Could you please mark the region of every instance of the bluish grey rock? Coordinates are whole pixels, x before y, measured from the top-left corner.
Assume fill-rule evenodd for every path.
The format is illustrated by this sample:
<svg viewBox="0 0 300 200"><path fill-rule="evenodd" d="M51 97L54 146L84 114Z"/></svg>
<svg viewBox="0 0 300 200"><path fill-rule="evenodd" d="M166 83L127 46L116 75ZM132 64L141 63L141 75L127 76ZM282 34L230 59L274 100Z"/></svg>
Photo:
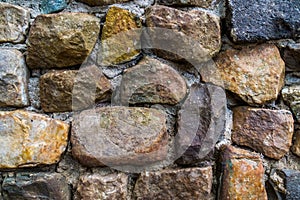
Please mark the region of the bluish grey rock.
<svg viewBox="0 0 300 200"><path fill-rule="evenodd" d="M288 200L299 200L300 198L300 171L293 170L287 169L282 170L282 171L284 174L285 179L286 195L285 199Z"/></svg>
<svg viewBox="0 0 300 200"><path fill-rule="evenodd" d="M66 8L68 4L68 0L43 0L41 4L41 9L42 13L45 13L46 14L60 11Z"/></svg>

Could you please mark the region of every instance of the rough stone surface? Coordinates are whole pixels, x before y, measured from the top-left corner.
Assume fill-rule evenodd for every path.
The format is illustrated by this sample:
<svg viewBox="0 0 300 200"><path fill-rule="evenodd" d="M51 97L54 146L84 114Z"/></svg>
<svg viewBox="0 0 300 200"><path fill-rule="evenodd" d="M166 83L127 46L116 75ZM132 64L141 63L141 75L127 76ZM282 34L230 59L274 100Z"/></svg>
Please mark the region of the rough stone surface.
<svg viewBox="0 0 300 200"><path fill-rule="evenodd" d="M113 4L117 3L121 3L131 1L129 0L78 0L76 1L81 2L91 6L99 6Z"/></svg>
<svg viewBox="0 0 300 200"><path fill-rule="evenodd" d="M156 5L146 9L146 24L148 28L148 41L151 46L147 46L146 41L143 45L143 48L154 48L156 53L160 56L164 58L177 61L186 60L190 62L201 62L209 59L219 51L221 46L221 38L220 21L219 17L205 10L181 11L170 7Z"/></svg>
<svg viewBox="0 0 300 200"><path fill-rule="evenodd" d="M29 34L28 43L29 47L28 48L27 63L30 68L59 68L82 64L83 62L91 52L97 40L100 30L100 19L92 15L81 13L61 13L57 14L51 14L39 15L35 20L30 30Z"/></svg>
<svg viewBox="0 0 300 200"><path fill-rule="evenodd" d="M117 64L132 60L134 58L139 55L141 47L140 45L141 27L141 23L136 15L127 10L121 8L115 7L111 7L107 12L105 24L104 24L101 37L101 50L99 53L100 58L100 62L105 65Z"/></svg>
<svg viewBox="0 0 300 200"><path fill-rule="evenodd" d="M88 200L95 200L122 199L126 199L128 194L127 187L128 181L128 177L126 174L122 173L117 173L119 174L110 174L106 175L94 174L84 175L79 178L79 182L74 200L79 200L83 199Z"/></svg>
<svg viewBox="0 0 300 200"><path fill-rule="evenodd" d="M300 72L291 72L293 73L286 74L285 81L285 86L298 85L300 85Z"/></svg>
<svg viewBox="0 0 300 200"><path fill-rule="evenodd" d="M286 67L286 71L300 71L300 43L295 43L293 44L289 44L285 49L284 47L283 54L283 59L285 62Z"/></svg>
<svg viewBox="0 0 300 200"><path fill-rule="evenodd" d="M41 103L42 109L46 112L62 112L75 110L82 109L94 104L96 102L102 102L107 100L110 98L111 90L111 85L110 83L99 69L95 66L94 66L78 70L51 71L41 76L40 81L40 93Z"/></svg>
<svg viewBox="0 0 300 200"><path fill-rule="evenodd" d="M26 66L24 57L23 57L22 53L17 50L11 49L0 49L0 106L11 106L20 107L25 106L29 104L28 97L28 89L27 91L29 72Z"/></svg>
<svg viewBox="0 0 300 200"><path fill-rule="evenodd" d="M300 89L300 85L291 85L293 86L284 87L281 92L284 100L288 105L290 107L298 122L300 122Z"/></svg>
<svg viewBox="0 0 300 200"><path fill-rule="evenodd" d="M125 165L136 165L141 166L145 164L165 159L167 149L166 142L167 144L168 136L166 130L166 121L165 114L159 110L146 108L112 107L103 107L92 110L87 110L74 117L71 140L72 144L72 153L84 166L99 166L106 165L110 166Z"/></svg>
<svg viewBox="0 0 300 200"><path fill-rule="evenodd" d="M213 0L171 0L173 1L167 0L158 0L158 3L161 4L169 6L197 6L205 8L209 8L212 4Z"/></svg>
<svg viewBox="0 0 300 200"><path fill-rule="evenodd" d="M213 85L205 84L194 84L190 89L189 95L182 106L179 112L178 127L178 132L176 136L176 141L177 145L176 148L178 156L182 156L177 161L178 164L192 164L197 162L204 158L212 151L221 134L225 131L226 117L226 96L225 91L221 88Z"/></svg>
<svg viewBox="0 0 300 200"><path fill-rule="evenodd" d="M57 162L64 151L67 145L69 125L63 122L46 117L42 115L24 111L19 110L15 111L0 111L0 140L2 143L0 147L0 168L12 168L34 166L41 164L53 164Z"/></svg>
<svg viewBox="0 0 300 200"><path fill-rule="evenodd" d="M187 92L187 88L185 80L181 76L177 71L170 66L150 57L146 57L135 66L125 71L125 73L122 78L122 80L119 91L120 99L121 103L125 105L129 103L131 104L142 103L156 103L169 104L173 105L179 103L185 96Z"/></svg>
<svg viewBox="0 0 300 200"><path fill-rule="evenodd" d="M228 0L228 13L227 18L230 29L230 34L235 42L252 42L261 41L284 38L294 38L299 36L300 32L299 28L300 26L300 1L280 0L266 0L262 1L252 0Z"/></svg>
<svg viewBox="0 0 300 200"><path fill-rule="evenodd" d="M215 60L215 67L200 68L202 77L205 82L211 82L224 87L226 89L238 95L244 101L251 105L256 104L263 104L276 99L284 83L284 76L285 68L284 63L280 56L278 49L275 45L264 44L253 47L249 46L245 47L240 50L229 49L219 54L218 55Z"/></svg>
<svg viewBox="0 0 300 200"><path fill-rule="evenodd" d="M290 200L295 200L300 199L300 171L293 170L287 169L283 169L282 171L284 175L285 179L284 179L286 191L285 199Z"/></svg>
<svg viewBox="0 0 300 200"><path fill-rule="evenodd" d="M247 146L267 156L275 159L279 159L285 155L289 150L292 144L292 140L294 128L294 122L292 114L286 110L274 110L257 108L245 107L238 107L233 109L233 126L232 139L236 144L241 145Z"/></svg>
<svg viewBox="0 0 300 200"><path fill-rule="evenodd" d="M264 178L264 169L259 154L253 153L249 151L241 149L231 146L224 146L222 153L222 182L220 196L220 200L237 199L245 199L254 200L258 199L263 200L267 200L267 195L265 190L263 176Z"/></svg>
<svg viewBox="0 0 300 200"><path fill-rule="evenodd" d="M299 129L295 131L293 138L294 138L293 141L293 145L291 149L293 153L300 157L300 131Z"/></svg>
<svg viewBox="0 0 300 200"><path fill-rule="evenodd" d="M13 177L6 177L3 182L3 194L4 200L11 200L15 199L22 200L42 199L63 200L61 199L67 200L71 199L71 195L70 190L66 181L65 177L57 173L35 173L37 174L29 173L20 173Z"/></svg>
<svg viewBox="0 0 300 200"><path fill-rule="evenodd" d="M26 39L26 33L29 25L30 13L25 9L19 6L17 6L5 3L0 2L0 43L3 42L21 43L22 42Z"/></svg>
<svg viewBox="0 0 300 200"><path fill-rule="evenodd" d="M193 200L200 199L209 199L211 195L212 183L212 167L206 167L204 168L192 168L173 170L165 170L154 172L143 172L138 179L135 186L134 193L138 200L145 199L170 200L173 199L179 200L180 199L189 199Z"/></svg>
<svg viewBox="0 0 300 200"><path fill-rule="evenodd" d="M41 8L42 12L46 14L60 11L66 8L68 4L68 0L43 0L41 4Z"/></svg>

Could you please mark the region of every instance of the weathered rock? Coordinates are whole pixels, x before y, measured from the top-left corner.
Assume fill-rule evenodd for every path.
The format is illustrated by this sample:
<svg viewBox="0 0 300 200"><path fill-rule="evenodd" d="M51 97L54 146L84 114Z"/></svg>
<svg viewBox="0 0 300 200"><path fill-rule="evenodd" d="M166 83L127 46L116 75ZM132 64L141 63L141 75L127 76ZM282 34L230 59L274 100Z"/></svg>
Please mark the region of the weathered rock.
<svg viewBox="0 0 300 200"><path fill-rule="evenodd" d="M23 57L22 53L17 50L13 49L0 49L0 106L11 106L20 107L25 106L29 104L28 97L28 93L27 89L28 83L29 72L26 66L24 57Z"/></svg>
<svg viewBox="0 0 300 200"><path fill-rule="evenodd" d="M121 3L131 1L129 0L76 0L78 1L86 4L92 6L99 6L113 4L117 3Z"/></svg>
<svg viewBox="0 0 300 200"><path fill-rule="evenodd" d="M30 68L59 68L82 64L83 62L91 52L97 40L100 30L100 19L92 15L84 13L61 13L57 14L51 14L39 15L35 20L30 30L29 34L28 43L29 47L28 48L27 63Z"/></svg>
<svg viewBox="0 0 300 200"><path fill-rule="evenodd" d="M267 200L267 195L265 190L263 176L264 178L264 169L259 154L253 153L249 151L233 147L234 146L225 146L222 153L222 182L220 196L220 200L235 199L246 199L253 200L258 199L263 200Z"/></svg>
<svg viewBox="0 0 300 200"><path fill-rule="evenodd" d="M221 134L225 131L226 117L226 95L224 90L217 86L206 84L194 84L190 89L190 93L179 111L178 128L178 132L176 136L176 149L177 157L181 157L176 162L179 164L192 164L197 162L206 157L213 149Z"/></svg>
<svg viewBox="0 0 300 200"><path fill-rule="evenodd" d="M293 170L289 169L283 169L282 171L284 178L285 185L286 191L285 199L290 200L295 200L300 199L300 171Z"/></svg>
<svg viewBox="0 0 300 200"><path fill-rule="evenodd" d="M294 43L296 44L291 44L287 45L287 47L283 49L283 59L285 62L286 67L286 71L300 71L300 43Z"/></svg>
<svg viewBox="0 0 300 200"><path fill-rule="evenodd" d="M200 70L202 77L205 82L211 82L224 87L226 89L238 95L244 101L251 105L256 104L263 104L276 99L284 83L284 77L285 67L278 50L275 45L263 44L252 47L245 47L239 50L230 49L220 53L215 60L215 67L201 68Z"/></svg>
<svg viewBox="0 0 300 200"><path fill-rule="evenodd" d="M46 14L60 11L66 8L68 4L68 0L43 0L41 3L41 8L42 12Z"/></svg>
<svg viewBox="0 0 300 200"><path fill-rule="evenodd" d="M14 177L6 177L3 182L3 193L4 199L18 199L22 200L43 199L47 199L60 200L64 199L67 200L71 199L71 195L70 190L66 181L65 177L57 173L39 173L35 174L29 173L16 174Z"/></svg>
<svg viewBox="0 0 300 200"><path fill-rule="evenodd" d="M250 147L256 151L262 153L267 156L275 159L279 159L285 155L289 150L292 144L292 140L294 128L294 122L292 114L286 110L274 110L257 108L245 107L237 107L233 109L233 122L232 139L236 144Z"/></svg>
<svg viewBox="0 0 300 200"><path fill-rule="evenodd" d="M26 33L29 25L30 13L25 9L19 6L17 6L5 3L0 2L0 43L3 42L21 43L22 42L26 39Z"/></svg>
<svg viewBox="0 0 300 200"><path fill-rule="evenodd" d="M291 149L293 153L300 157L300 131L299 129L295 131L293 138L294 138L293 141L293 145Z"/></svg>
<svg viewBox="0 0 300 200"><path fill-rule="evenodd" d="M145 199L169 200L174 199L189 199L193 200L200 199L208 199L211 197L212 181L212 167L206 167L204 168L190 168L174 170L165 170L154 172L143 172L138 179L135 186L134 191L135 195L138 200Z"/></svg>
<svg viewBox="0 0 300 200"><path fill-rule="evenodd" d="M166 121L165 114L160 110L144 108L124 107L104 107L93 110L86 110L74 117L71 140L72 144L72 153L84 166L100 166L105 165L114 167L120 165L133 165L142 166L149 163L165 159L167 151L167 144L168 136L166 130Z"/></svg>
<svg viewBox="0 0 300 200"><path fill-rule="evenodd" d="M262 1L252 0L228 0L228 13L227 18L230 29L230 34L234 42L253 42L270 40L274 39L289 38L295 38L299 36L300 32L299 28L300 26L300 4L298 1L278 0L266 0Z"/></svg>
<svg viewBox="0 0 300 200"><path fill-rule="evenodd" d="M53 164L57 162L64 151L67 145L69 125L61 121L52 119L39 114L18 110L16 111L7 112L1 111L0 114L0 140L2 143L0 147L0 168L12 168L34 166L41 164Z"/></svg>
<svg viewBox="0 0 300 200"><path fill-rule="evenodd" d="M88 107L96 102L101 102L105 101L109 99L111 94L111 85L107 78L103 74L97 67L92 65L92 66L79 70L51 71L41 76L40 81L40 93L41 103L42 109L46 112L60 112L69 111L87 108Z"/></svg>
<svg viewBox="0 0 300 200"><path fill-rule="evenodd" d="M115 99L124 105L128 104L145 103L156 103L169 104L173 105L179 103L185 96L187 92L187 88L186 83L182 76L174 69L170 66L150 57L146 57L135 66L131 68L126 70L124 75L123 75L121 84L119 90L119 99Z"/></svg>
<svg viewBox="0 0 300 200"><path fill-rule="evenodd" d="M158 3L161 4L169 6L196 6L205 8L209 8L212 4L213 0L170 0L172 1L168 0L158 0Z"/></svg>
<svg viewBox="0 0 300 200"><path fill-rule="evenodd" d="M98 174L84 175L79 178L79 182L75 196L74 200L89 199L97 200L114 199L126 199L128 194L127 188L128 180L128 176L123 173L119 173L117 174L100 175Z"/></svg>
<svg viewBox="0 0 300 200"><path fill-rule="evenodd" d="M290 107L298 122L300 122L300 85L291 85L293 86L284 87L281 92L284 100L288 105Z"/></svg>
<svg viewBox="0 0 300 200"><path fill-rule="evenodd" d="M159 6L158 5L147 8L146 13L146 22L149 40L143 44L143 48L154 48L156 53L160 56L168 59L177 61L186 60L190 62L201 62L209 59L219 51L221 46L221 38L220 21L219 17L212 13L204 10L195 10L187 12L164 6ZM148 41L151 46L146 46Z"/></svg>
<svg viewBox="0 0 300 200"><path fill-rule="evenodd" d="M286 74L285 81L285 86L298 85L300 85L300 72L294 72L292 73Z"/></svg>
<svg viewBox="0 0 300 200"><path fill-rule="evenodd" d="M117 64L129 61L138 56L140 52L141 47L140 43L141 31L141 23L136 15L127 10L121 8L115 7L111 7L108 11L106 16L106 20L102 30L101 43L101 51L99 51L100 60L101 64L106 65Z"/></svg>

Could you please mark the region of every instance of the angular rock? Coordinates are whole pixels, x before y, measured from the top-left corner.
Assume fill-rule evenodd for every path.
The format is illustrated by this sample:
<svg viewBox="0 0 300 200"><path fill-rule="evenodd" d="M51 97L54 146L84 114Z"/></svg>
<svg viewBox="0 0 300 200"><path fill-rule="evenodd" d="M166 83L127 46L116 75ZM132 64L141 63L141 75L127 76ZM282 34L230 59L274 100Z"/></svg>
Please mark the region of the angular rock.
<svg viewBox="0 0 300 200"><path fill-rule="evenodd" d="M264 170L260 156L258 154L231 146L224 146L222 154L222 179L220 197L221 200L234 199L254 199L267 200L267 194L264 185Z"/></svg>
<svg viewBox="0 0 300 200"><path fill-rule="evenodd" d="M213 0L170 0L172 1L168 0L158 0L158 3L161 4L169 6L195 6L199 7L208 8L212 5Z"/></svg>
<svg viewBox="0 0 300 200"><path fill-rule="evenodd" d="M89 56L97 40L100 30L100 19L92 15L84 13L60 13L58 14L51 14L39 15L35 20L30 30L29 34L28 43L29 47L28 48L27 63L30 68L59 68L72 66L82 64L85 59Z"/></svg>
<svg viewBox="0 0 300 200"><path fill-rule="evenodd" d="M211 82L224 87L226 89L238 95L244 101L251 105L260 104L264 104L276 99L284 83L284 76L285 68L284 63L280 56L279 52L276 46L271 44L264 44L253 47L249 46L245 47L240 50L229 49L219 54L218 55L215 60L215 66L201 68L200 70L202 77L205 82Z"/></svg>
<svg viewBox="0 0 300 200"><path fill-rule="evenodd" d="M296 130L293 137L294 138L293 143L293 145L291 149L293 153L300 157L300 130Z"/></svg>
<svg viewBox="0 0 300 200"><path fill-rule="evenodd" d="M300 171L293 170L289 169L283 169L282 171L284 178L284 180L286 191L285 199L290 200L295 200L300 199Z"/></svg>
<svg viewBox="0 0 300 200"><path fill-rule="evenodd" d="M211 167L205 167L203 168L191 168L172 170L165 170L153 172L143 172L138 179L135 185L134 192L138 200L145 199L155 199L159 200L172 199L189 199L193 200L200 199L210 199L211 195L212 183L213 180L212 169Z"/></svg>
<svg viewBox="0 0 300 200"><path fill-rule="evenodd" d="M23 200L36 199L47 199L60 200L64 199L67 200L71 199L71 193L68 185L66 181L65 177L57 173L40 173L34 174L30 173L24 174L26 173L16 174L16 177L6 177L4 180L2 185L3 189L3 193L4 199L19 199Z"/></svg>
<svg viewBox="0 0 300 200"><path fill-rule="evenodd" d="M173 105L179 103L185 96L187 92L187 88L186 83L182 76L174 69L170 66L150 57L146 57L135 66L131 68L126 70L124 75L123 75L121 84L118 93L119 93L119 99L115 100L118 101L124 105L128 104L147 103L156 103L169 104Z"/></svg>
<svg viewBox="0 0 300 200"><path fill-rule="evenodd" d="M96 102L101 102L105 101L109 99L111 94L111 85L109 81L103 74L96 66L92 65L92 66L78 70L51 71L45 74L40 77L40 96L42 109L46 112L62 112L83 109L88 107Z"/></svg>
<svg viewBox="0 0 300 200"><path fill-rule="evenodd" d="M84 3L90 6L99 6L113 4L127 2L131 0L78 0L76 1Z"/></svg>
<svg viewBox="0 0 300 200"><path fill-rule="evenodd" d="M285 62L286 67L286 71L300 71L300 43L294 43L296 44L291 44L287 45L287 47L283 49L283 59Z"/></svg>
<svg viewBox="0 0 300 200"><path fill-rule="evenodd" d="M233 120L232 141L239 145L247 146L260 153L262 153L270 158L279 159L285 155L289 150L292 144L292 140L294 128L294 122L292 114L286 110L274 110L257 108L245 107L237 107L233 109Z"/></svg>
<svg viewBox="0 0 300 200"><path fill-rule="evenodd" d="M226 117L226 95L224 90L217 86L206 84L194 84L190 89L190 93L179 111L178 128L178 132L175 138L176 142L176 152L178 159L176 162L183 165L196 163L204 158L214 149L215 145L218 140L220 135L225 131Z"/></svg>
<svg viewBox="0 0 300 200"><path fill-rule="evenodd" d="M0 140L2 143L0 147L0 168L15 168L33 166L44 164L54 164L59 160L67 145L69 125L61 121L52 119L42 115L20 110L14 111L0 111Z"/></svg>
<svg viewBox="0 0 300 200"><path fill-rule="evenodd" d="M140 43L141 31L141 23L136 15L127 10L120 8L116 7L112 7L108 10L105 23L103 27L101 39L101 51L99 51L100 61L102 65L106 65L117 64L129 61L133 59L139 55L141 47Z"/></svg>
<svg viewBox="0 0 300 200"><path fill-rule="evenodd" d="M297 38L300 34L300 29L299 31L300 23L300 1L276 0L259 0L261 1L253 0L228 0L228 9L227 22L230 28L230 34L234 42L253 42L271 40L275 39L290 38Z"/></svg>
<svg viewBox="0 0 300 200"><path fill-rule="evenodd" d="M284 100L291 109L296 118L299 123L300 121L300 101L299 103L300 97L300 85L291 85L293 86L284 87L281 92Z"/></svg>
<svg viewBox="0 0 300 200"><path fill-rule="evenodd" d="M164 6L155 5L147 8L146 13L146 23L149 40L143 43L143 48L153 48L158 55L164 58L177 61L186 60L193 64L205 61L209 59L219 51L221 46L221 38L220 21L219 17L209 11L201 10L193 10L187 12Z"/></svg>
<svg viewBox="0 0 300 200"><path fill-rule="evenodd" d="M127 187L128 181L128 177L126 174L122 173L117 173L119 174L114 174L102 175L98 174L84 175L79 178L79 184L78 184L74 200L89 199L97 200L114 199L126 199L128 194Z"/></svg>
<svg viewBox="0 0 300 200"><path fill-rule="evenodd" d="M92 110L86 110L75 116L72 125L72 134L71 139L73 156L79 160L84 166L101 166L105 165L113 167L119 165L142 166L149 163L165 159L167 151L167 147L168 135L166 131L166 121L165 114L159 110L146 108L124 107L103 107Z"/></svg>
<svg viewBox="0 0 300 200"><path fill-rule="evenodd" d="M21 43L22 42L26 39L26 35L29 24L30 15L29 11L19 6L17 6L5 3L0 2L0 43L3 42Z"/></svg>
<svg viewBox="0 0 300 200"><path fill-rule="evenodd" d="M29 72L26 66L24 57L23 57L22 53L17 50L13 49L0 49L0 106L10 106L21 107L29 105L28 96L28 89L27 91Z"/></svg>
<svg viewBox="0 0 300 200"><path fill-rule="evenodd" d="M60 11L66 8L68 4L68 0L43 0L41 3L41 8L42 12L46 14Z"/></svg>

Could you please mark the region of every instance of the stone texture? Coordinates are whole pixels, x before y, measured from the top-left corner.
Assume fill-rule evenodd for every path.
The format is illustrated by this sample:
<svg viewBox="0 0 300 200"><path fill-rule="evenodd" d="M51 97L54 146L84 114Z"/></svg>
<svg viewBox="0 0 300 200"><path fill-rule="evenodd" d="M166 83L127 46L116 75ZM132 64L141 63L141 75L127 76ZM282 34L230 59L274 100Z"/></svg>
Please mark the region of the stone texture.
<svg viewBox="0 0 300 200"><path fill-rule="evenodd" d="M100 56L100 61L103 65L107 65L123 63L131 60L138 56L141 48L140 44L141 30L141 23L136 15L127 10L121 8L115 7L111 7L108 11L106 17L105 23L103 27L101 38L101 51L99 52Z"/></svg>
<svg viewBox="0 0 300 200"><path fill-rule="evenodd" d="M41 4L41 8L42 12L46 14L60 11L66 8L68 4L68 0L42 0Z"/></svg>
<svg viewBox="0 0 300 200"><path fill-rule="evenodd" d="M300 32L299 28L300 26L300 1L278 0L266 0L262 1L252 0L228 0L228 13L227 18L228 24L230 28L230 34L234 42L253 42L262 41L285 38L295 38L299 36Z"/></svg>
<svg viewBox="0 0 300 200"><path fill-rule="evenodd" d="M221 88L213 85L205 84L194 84L190 89L189 95L183 104L178 115L178 132L176 136L176 149L177 157L181 157L176 162L179 164L194 164L206 157L213 149L221 134L225 131L226 117L226 96L225 91Z"/></svg>
<svg viewBox="0 0 300 200"><path fill-rule="evenodd" d="M284 83L284 77L285 67L278 50L275 45L267 44L263 44L252 47L250 46L245 47L240 50L229 49L219 54L218 55L215 60L215 67L202 68L200 69L202 77L205 82L211 82L224 87L226 89L238 95L244 101L251 105L258 104L264 104L276 99Z"/></svg>
<svg viewBox="0 0 300 200"><path fill-rule="evenodd" d="M286 48L283 49L283 59L285 62L286 67L286 71L300 71L300 43L296 43L292 44L288 44Z"/></svg>
<svg viewBox="0 0 300 200"><path fill-rule="evenodd" d="M292 73L286 74L285 81L285 86L298 85L300 85L300 72L294 72Z"/></svg>
<svg viewBox="0 0 300 200"><path fill-rule="evenodd" d="M285 155L289 150L291 146L292 142L292 138L294 129L294 122L292 114L286 110L274 110L257 108L245 107L237 107L233 109L233 120L232 141L239 145L247 146L267 156L275 159L279 159Z"/></svg>
<svg viewBox="0 0 300 200"><path fill-rule="evenodd" d="M79 182L74 200L82 200L80 199L89 200L99 200L118 199L123 200L127 199L128 191L127 192L128 177L126 174L122 173L117 173L119 174L110 174L106 175L94 174L84 175L79 178Z"/></svg>
<svg viewBox="0 0 300 200"><path fill-rule="evenodd" d="M293 170L289 169L283 169L282 172L285 178L284 179L286 191L285 199L290 200L295 200L300 199L300 171Z"/></svg>
<svg viewBox="0 0 300 200"><path fill-rule="evenodd" d="M203 10L193 10L187 12L164 6L159 6L157 5L146 8L146 22L148 34L148 41L151 46L147 46L146 41L143 45L143 48L154 48L156 53L160 56L167 59L178 61L186 60L194 64L194 62L201 62L209 59L219 51L221 46L221 38L220 21L219 17L210 12Z"/></svg>
<svg viewBox="0 0 300 200"><path fill-rule="evenodd" d="M208 199L211 197L212 181L212 167L205 167L203 168L191 168L172 170L163 170L155 172L143 172L138 179L135 186L134 191L137 200L146 199L168 200L191 199L189 200Z"/></svg>
<svg viewBox="0 0 300 200"><path fill-rule="evenodd" d="M293 141L293 145L291 149L293 153L300 157L300 131L299 129L295 131L293 138L294 138Z"/></svg>
<svg viewBox="0 0 300 200"><path fill-rule="evenodd" d="M82 64L83 62L91 52L97 40L100 30L100 19L92 15L81 13L61 13L57 14L51 14L39 15L35 20L30 30L29 34L28 43L29 47L28 48L27 63L30 68L59 68Z"/></svg>
<svg viewBox="0 0 300 200"><path fill-rule="evenodd" d="M13 49L0 49L0 106L10 106L21 107L25 106L29 104L28 97L28 89L27 91L29 72L26 66L24 57L23 57L22 53L17 50Z"/></svg>
<svg viewBox="0 0 300 200"><path fill-rule="evenodd" d="M158 3L161 4L169 6L195 6L199 7L208 8L212 5L213 0L158 0Z"/></svg>
<svg viewBox="0 0 300 200"><path fill-rule="evenodd" d="M167 149L166 142L167 144L168 136L166 130L166 121L165 114L159 110L146 108L122 107L104 107L93 110L86 110L74 117L71 140L72 144L72 153L84 166L99 166L106 165L110 166L125 165L133 165L142 166L149 163L162 160L166 157Z"/></svg>
<svg viewBox="0 0 300 200"><path fill-rule="evenodd" d="M259 154L253 153L249 151L241 149L231 146L224 146L222 153L222 182L220 196L220 200L237 199L242 199L257 200L255 199L263 200L267 200L267 195L265 190L263 176L264 178L264 169Z"/></svg>
<svg viewBox="0 0 300 200"><path fill-rule="evenodd" d="M54 164L59 160L67 145L69 125L61 121L52 119L39 114L20 110L15 111L0 111L0 139L1 143L0 150L0 168L13 168L33 166L44 164Z"/></svg>
<svg viewBox="0 0 300 200"><path fill-rule="evenodd" d="M88 106L92 105L96 102L102 102L110 99L111 91L111 85L107 78L103 74L95 65L90 67L81 69L82 70L71 70L55 71L51 71L45 74L40 77L40 96L42 109L46 112L62 112L75 110L87 108Z"/></svg>
<svg viewBox="0 0 300 200"><path fill-rule="evenodd" d="M120 96L118 100L124 105L128 104L147 103L154 103L169 104L173 105L179 103L185 96L187 92L187 88L185 80L181 76L177 71L170 66L150 57L146 57L135 66L126 70L122 78L122 81L119 90L119 94Z"/></svg>
<svg viewBox="0 0 300 200"><path fill-rule="evenodd" d="M29 173L19 173L14 177L6 177L3 182L2 186L3 188L3 192L4 200L11 200L15 199L22 200L44 199L61 200L67 200L71 199L71 195L70 190L66 181L65 177L57 173L35 173L37 174Z"/></svg>
<svg viewBox="0 0 300 200"><path fill-rule="evenodd" d="M300 102L299 104L300 96L300 85L291 85L293 86L284 87L281 92L284 100L291 109L296 118L299 123L300 121Z"/></svg>
<svg viewBox="0 0 300 200"><path fill-rule="evenodd" d="M30 13L25 9L19 6L17 6L5 3L0 2L0 43L3 42L21 43L22 42L26 39L26 33L29 25Z"/></svg>
<svg viewBox="0 0 300 200"><path fill-rule="evenodd" d="M78 1L86 4L92 6L99 6L113 4L127 2L131 0L76 0Z"/></svg>

